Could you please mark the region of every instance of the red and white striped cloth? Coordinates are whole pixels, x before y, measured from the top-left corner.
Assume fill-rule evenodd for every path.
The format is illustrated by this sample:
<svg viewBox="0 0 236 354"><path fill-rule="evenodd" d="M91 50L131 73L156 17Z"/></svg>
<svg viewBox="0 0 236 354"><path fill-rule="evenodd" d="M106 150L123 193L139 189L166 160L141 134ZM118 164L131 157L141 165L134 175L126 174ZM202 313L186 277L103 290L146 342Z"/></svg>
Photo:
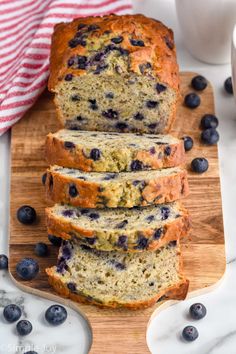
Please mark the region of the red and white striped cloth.
<svg viewBox="0 0 236 354"><path fill-rule="evenodd" d="M0 136L23 116L26 111L32 106L47 84L49 64L50 43L54 25L59 22L71 21L73 18L94 15L102 15L110 13L114 13L121 14L130 13L132 9L131 0L0 0Z"/></svg>

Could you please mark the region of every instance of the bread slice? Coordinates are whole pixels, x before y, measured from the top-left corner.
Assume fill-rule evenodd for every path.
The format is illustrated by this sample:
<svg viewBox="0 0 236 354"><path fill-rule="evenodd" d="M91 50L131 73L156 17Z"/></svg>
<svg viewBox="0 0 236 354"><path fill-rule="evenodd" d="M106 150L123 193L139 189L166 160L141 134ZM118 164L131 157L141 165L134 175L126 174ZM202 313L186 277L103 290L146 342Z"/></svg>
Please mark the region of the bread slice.
<svg viewBox="0 0 236 354"><path fill-rule="evenodd" d="M46 187L46 191L47 197L57 203L63 203L86 208L102 208L107 207L111 208L124 207L130 208L136 206L145 206L155 204L160 204L177 200L186 196L189 190L186 170L179 168L170 168L157 171L153 170L149 171L111 173L83 172L78 170L65 168L57 166L52 166L47 170Z"/></svg>
<svg viewBox="0 0 236 354"><path fill-rule="evenodd" d="M107 251L139 252L145 250L154 250L161 247L168 242L176 240L187 235L190 228L190 220L188 212L179 202L174 202L169 204L139 208L128 209L120 208L115 210L111 209L96 210L92 209L81 209L65 205L57 205L46 209L47 225L48 233L67 239L78 239L80 243L100 250Z"/></svg>
<svg viewBox="0 0 236 354"><path fill-rule="evenodd" d="M61 130L53 134L48 135L46 141L46 157L50 166L55 164L60 166L79 169L83 171L108 172L114 172L157 169L179 166L185 162L185 154L183 140L180 140L170 135L148 135L126 134L99 132Z"/></svg>
<svg viewBox="0 0 236 354"><path fill-rule="evenodd" d="M131 309L145 308L154 304L164 296L176 299L184 299L187 293L188 287L188 282L182 274L182 259L179 246L176 242L170 243L162 248L154 252L128 253L114 252L103 252L92 249L87 246L79 245L65 240L59 252L58 265L45 270L49 277L49 282L60 295L70 298L75 301L110 307L125 307Z"/></svg>
<svg viewBox="0 0 236 354"><path fill-rule="evenodd" d="M141 15L127 15L119 16L111 14L103 17L91 17L77 19L69 23L61 23L56 25L52 39L50 67L49 90L55 93L55 102L60 120L64 126L71 129L104 131L160 133L168 132L175 117L176 109L179 96L179 76L173 32L160 22Z"/></svg>

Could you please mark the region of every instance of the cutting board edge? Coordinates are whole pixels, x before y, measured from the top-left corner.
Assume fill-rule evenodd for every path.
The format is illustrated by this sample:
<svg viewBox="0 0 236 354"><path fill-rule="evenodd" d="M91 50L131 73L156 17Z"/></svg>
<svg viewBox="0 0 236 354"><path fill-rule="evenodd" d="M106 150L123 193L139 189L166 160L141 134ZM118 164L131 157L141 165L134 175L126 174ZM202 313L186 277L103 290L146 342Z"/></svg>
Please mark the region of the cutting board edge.
<svg viewBox="0 0 236 354"><path fill-rule="evenodd" d="M93 341L93 332L89 317L84 311L80 309L80 304L73 301L67 298L64 298L56 294L51 293L30 287L25 285L21 282L16 279L11 272L11 270L9 267L9 274L11 279L16 286L21 290L32 295L39 296L46 299L51 301L55 301L61 304L70 308L78 313L86 320L88 328L90 332L90 345L87 352L89 352L92 347ZM222 272L221 277L214 283L209 286L204 287L199 289L188 292L186 299L191 299L198 296L206 294L214 290L220 286L225 276L226 268L226 258L224 257L225 262L224 264L224 268ZM162 311L163 311L169 307L174 305L185 300L173 300L165 300L155 307L153 307L153 311L149 317L147 322L146 333L146 343L148 347L147 336L148 329L152 320ZM131 311L127 310L127 313ZM94 306L92 305L86 305L89 306Z"/></svg>

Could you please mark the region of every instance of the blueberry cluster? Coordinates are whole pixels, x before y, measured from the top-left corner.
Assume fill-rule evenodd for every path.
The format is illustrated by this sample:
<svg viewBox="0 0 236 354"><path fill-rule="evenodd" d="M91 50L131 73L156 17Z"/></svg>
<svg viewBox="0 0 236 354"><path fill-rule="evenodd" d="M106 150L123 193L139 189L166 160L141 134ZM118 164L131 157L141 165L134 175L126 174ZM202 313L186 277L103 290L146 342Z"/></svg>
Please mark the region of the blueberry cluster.
<svg viewBox="0 0 236 354"><path fill-rule="evenodd" d="M189 313L190 317L194 320L199 320L205 317L207 312L206 309L206 308L203 304L199 303L196 303L190 306ZM191 325L188 325L183 329L182 334L183 339L188 342L191 342L197 339L199 335L198 331L196 327Z"/></svg>

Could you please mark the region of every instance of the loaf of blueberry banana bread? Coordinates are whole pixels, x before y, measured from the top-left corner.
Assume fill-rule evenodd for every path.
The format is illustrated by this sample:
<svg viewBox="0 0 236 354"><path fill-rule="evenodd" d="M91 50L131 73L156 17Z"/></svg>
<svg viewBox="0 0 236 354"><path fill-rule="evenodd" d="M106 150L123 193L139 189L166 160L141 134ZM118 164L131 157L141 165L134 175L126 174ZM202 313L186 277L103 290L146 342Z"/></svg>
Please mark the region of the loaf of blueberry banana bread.
<svg viewBox="0 0 236 354"><path fill-rule="evenodd" d="M161 247L168 242L176 240L187 235L190 228L190 220L188 211L178 202L174 202L168 204L138 208L140 207L130 209L124 208L119 208L115 210L106 208L102 210L84 209L73 207L66 205L57 205L46 209L47 226L48 234L52 234L65 239L78 239L79 243L99 250L108 251L137 252L145 250L154 250Z"/></svg>
<svg viewBox="0 0 236 354"><path fill-rule="evenodd" d="M93 249L87 246L77 244L76 242L64 241L60 249L57 266L45 269L49 277L49 282L59 294L75 301L88 303L98 305L104 307L124 307L132 309L144 308L153 305L161 298L165 297L175 299L184 299L187 293L188 287L188 282L182 274L182 259L178 243L172 242L153 252L148 251L139 253L104 252Z"/></svg>
<svg viewBox="0 0 236 354"><path fill-rule="evenodd" d="M83 171L108 172L115 172L141 170L159 169L178 166L184 163L185 159L185 154L183 140L181 140L169 135L141 135L126 133L122 134L116 133L65 130L61 130L53 134L48 135L46 141L46 159L51 166L55 164L60 166L79 169Z"/></svg>
<svg viewBox="0 0 236 354"><path fill-rule="evenodd" d="M47 171L46 184L46 194L49 199L57 203L64 203L85 208L113 208L122 207L131 208L135 206L144 206L175 201L186 196L189 190L186 170L177 167L159 170L112 173L84 172L77 170L55 166L51 166Z"/></svg>
<svg viewBox="0 0 236 354"><path fill-rule="evenodd" d="M52 40L50 67L49 90L55 93L55 102L58 115L63 126L71 129L84 130L130 132L157 133L168 132L175 117L177 103L179 96L179 77L175 46L172 31L160 22L141 15L127 15L119 16L113 14L102 17L94 17L80 18L68 23L56 24Z"/></svg>

